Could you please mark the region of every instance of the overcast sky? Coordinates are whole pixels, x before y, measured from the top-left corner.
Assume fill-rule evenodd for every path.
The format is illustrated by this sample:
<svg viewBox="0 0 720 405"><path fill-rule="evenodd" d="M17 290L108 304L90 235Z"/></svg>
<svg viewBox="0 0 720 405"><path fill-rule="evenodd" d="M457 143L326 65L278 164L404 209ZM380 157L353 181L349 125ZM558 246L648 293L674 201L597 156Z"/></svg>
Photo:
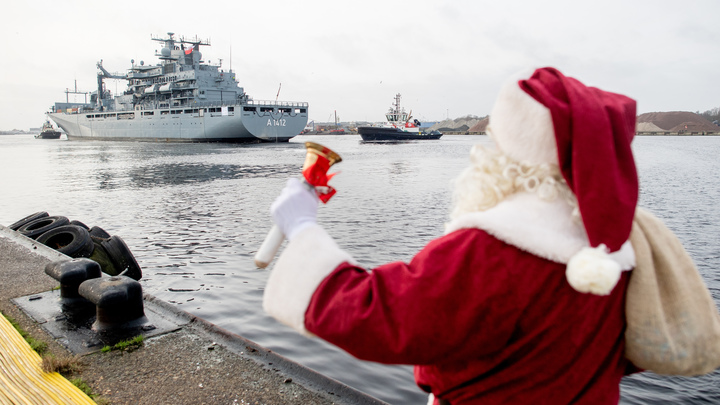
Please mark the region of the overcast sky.
<svg viewBox="0 0 720 405"><path fill-rule="evenodd" d="M101 60L108 71L126 73L132 59L157 64L154 54L161 44L149 38L170 33L210 40L212 46L201 49L204 61L222 62L223 69L233 69L246 92L257 100L274 100L282 82L279 99L289 101L308 101L311 121L334 121L335 111L340 121L381 121L396 92L403 95L403 105L422 121L434 121L468 115L488 115L500 86L512 73L534 67L553 66L584 83L628 95L638 101L638 113L661 111L704 111L720 106L720 1L716 0L492 1L477 0L345 1L306 0L164 1L31 0L6 3L0 28L5 49L0 78L0 130L40 127L51 104L65 99L65 88L93 91L96 86L96 62ZM108 90L122 92L126 83L107 82Z"/></svg>

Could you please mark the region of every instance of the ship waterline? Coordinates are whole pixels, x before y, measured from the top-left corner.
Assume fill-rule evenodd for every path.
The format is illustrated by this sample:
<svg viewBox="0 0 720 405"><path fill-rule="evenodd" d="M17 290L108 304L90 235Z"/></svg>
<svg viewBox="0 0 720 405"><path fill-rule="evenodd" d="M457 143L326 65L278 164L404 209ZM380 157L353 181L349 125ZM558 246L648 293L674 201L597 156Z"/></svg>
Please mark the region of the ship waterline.
<svg viewBox="0 0 720 405"><path fill-rule="evenodd" d="M271 103L254 103L212 107L103 112L49 113L50 118L66 132L69 140L125 140L148 141L197 142L232 142L241 143L264 142L285 142L297 135L303 130L308 120L307 103L283 103L279 106Z"/></svg>

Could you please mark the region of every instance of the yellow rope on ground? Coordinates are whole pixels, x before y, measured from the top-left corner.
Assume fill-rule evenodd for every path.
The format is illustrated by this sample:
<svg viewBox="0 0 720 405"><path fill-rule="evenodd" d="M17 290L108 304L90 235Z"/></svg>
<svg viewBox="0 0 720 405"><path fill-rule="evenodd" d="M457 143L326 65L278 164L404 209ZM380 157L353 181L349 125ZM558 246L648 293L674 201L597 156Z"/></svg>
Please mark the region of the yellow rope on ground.
<svg viewBox="0 0 720 405"><path fill-rule="evenodd" d="M34 405L67 404L81 404L95 405L94 401L57 372L47 373L40 368L42 360L4 316L0 315L0 404Z"/></svg>

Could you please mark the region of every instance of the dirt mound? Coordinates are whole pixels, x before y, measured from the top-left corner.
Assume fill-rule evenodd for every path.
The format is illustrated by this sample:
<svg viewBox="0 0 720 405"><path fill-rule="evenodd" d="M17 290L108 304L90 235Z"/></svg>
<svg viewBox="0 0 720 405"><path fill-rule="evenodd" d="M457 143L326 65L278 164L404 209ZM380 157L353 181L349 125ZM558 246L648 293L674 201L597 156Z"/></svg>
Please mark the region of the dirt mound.
<svg viewBox="0 0 720 405"><path fill-rule="evenodd" d="M437 123L430 128L430 130L450 131L461 132L466 131L474 126L483 119L479 117L473 116L467 116L463 117L450 120L445 120Z"/></svg>
<svg viewBox="0 0 720 405"><path fill-rule="evenodd" d="M680 131L718 131L718 127L700 115L690 112L675 111L671 112L655 112L642 114L637 117L638 131L648 131L639 128L644 123L650 123L665 131L675 132Z"/></svg>
<svg viewBox="0 0 720 405"><path fill-rule="evenodd" d="M489 121L489 117L484 117L486 118L481 119L478 123L473 126L469 128L469 132L483 132L485 131Z"/></svg>
<svg viewBox="0 0 720 405"><path fill-rule="evenodd" d="M638 122L636 126L636 131L641 132L660 132L664 131L664 130L651 122Z"/></svg>

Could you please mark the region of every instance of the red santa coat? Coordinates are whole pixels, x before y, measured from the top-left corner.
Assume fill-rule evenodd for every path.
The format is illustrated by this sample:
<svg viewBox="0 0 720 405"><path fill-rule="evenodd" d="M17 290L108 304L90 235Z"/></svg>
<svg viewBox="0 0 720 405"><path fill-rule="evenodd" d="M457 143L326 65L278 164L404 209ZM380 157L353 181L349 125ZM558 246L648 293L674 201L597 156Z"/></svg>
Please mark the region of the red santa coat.
<svg viewBox="0 0 720 405"><path fill-rule="evenodd" d="M609 296L578 293L565 280L565 265L572 254L588 244L581 226L571 220L570 208L562 201L544 202L527 193L512 197L490 210L463 216L449 225L447 235L432 242L415 256L410 263L394 262L366 272L318 226L308 228L288 244L269 279L264 300L265 311L303 333L316 335L340 347L359 358L383 363L415 365L415 377L419 387L453 403L614 404L619 401L619 382L630 365L624 358L624 299L628 276L624 276ZM635 263L632 248L627 244L613 257L626 270Z"/></svg>

